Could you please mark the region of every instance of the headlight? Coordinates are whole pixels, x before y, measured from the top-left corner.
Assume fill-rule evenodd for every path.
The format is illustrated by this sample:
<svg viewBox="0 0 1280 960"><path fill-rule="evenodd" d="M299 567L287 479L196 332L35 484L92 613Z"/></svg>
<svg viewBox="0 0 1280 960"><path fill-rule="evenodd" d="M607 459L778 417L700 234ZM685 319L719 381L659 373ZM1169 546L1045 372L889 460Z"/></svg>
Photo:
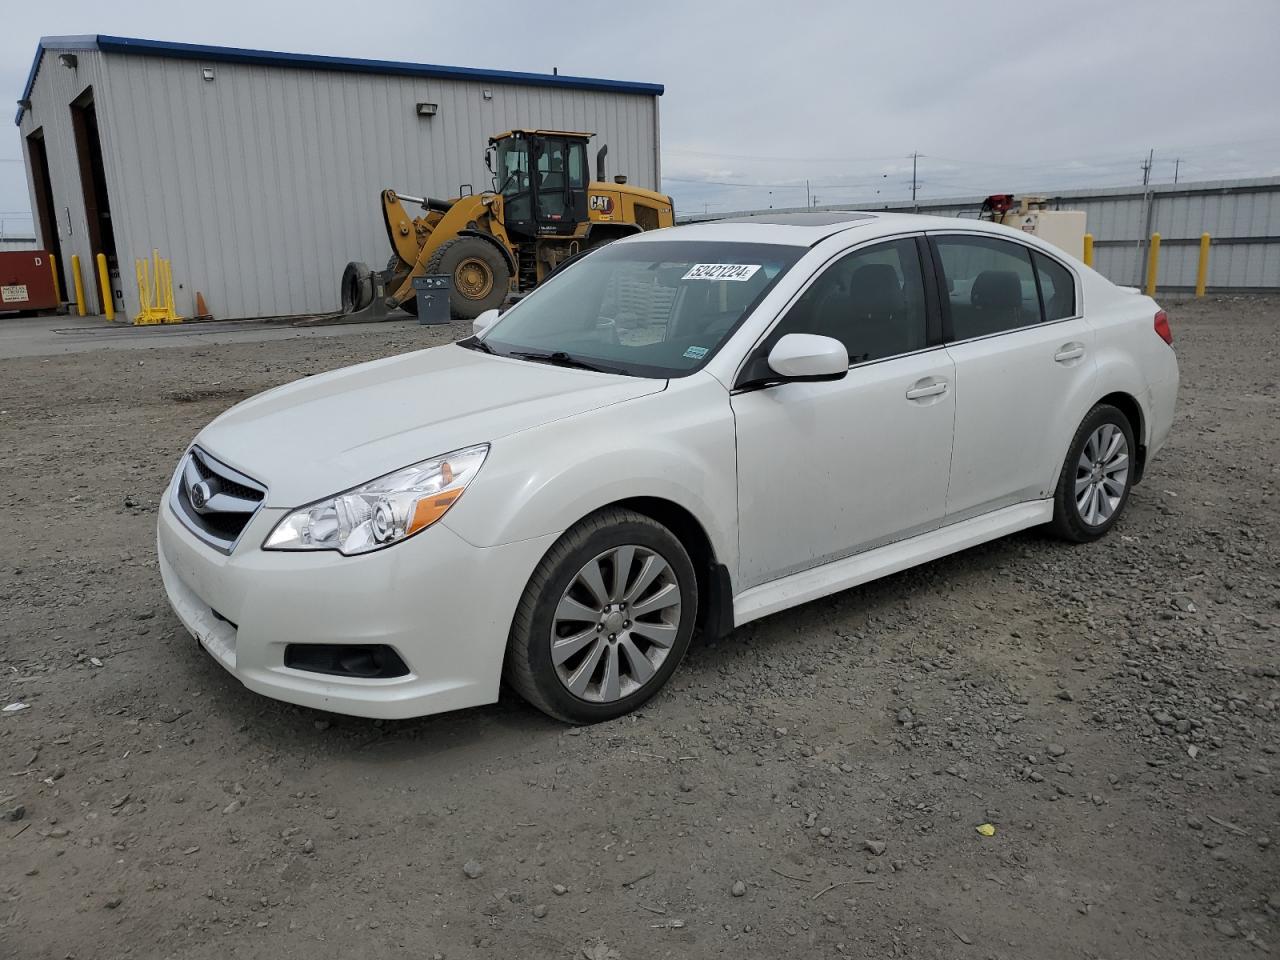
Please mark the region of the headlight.
<svg viewBox="0 0 1280 960"><path fill-rule="evenodd" d="M488 443L463 449L401 469L334 497L299 509L283 518L266 539L262 548L269 550L337 550L346 555L365 553L400 541L428 527L441 518L461 495L483 464L489 449Z"/></svg>

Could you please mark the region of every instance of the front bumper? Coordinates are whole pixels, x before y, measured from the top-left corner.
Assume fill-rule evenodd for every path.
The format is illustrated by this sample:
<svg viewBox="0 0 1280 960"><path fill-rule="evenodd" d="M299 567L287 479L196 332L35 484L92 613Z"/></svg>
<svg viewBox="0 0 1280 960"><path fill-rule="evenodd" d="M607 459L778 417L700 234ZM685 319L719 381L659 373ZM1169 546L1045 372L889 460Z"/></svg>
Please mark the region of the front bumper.
<svg viewBox="0 0 1280 960"><path fill-rule="evenodd" d="M494 702L497 698L503 657L512 616L527 581L555 535L489 548L474 547L440 522L402 544L361 556L345 557L335 552L261 551L263 538L286 511L264 508L253 517L230 556L219 553L196 539L175 516L166 499L160 508L157 536L159 566L169 602L182 623L223 666L252 691L288 702L349 715L388 719L412 717ZM408 675L387 680L334 676L285 667L283 650L289 643L386 644L394 648L410 669Z"/></svg>

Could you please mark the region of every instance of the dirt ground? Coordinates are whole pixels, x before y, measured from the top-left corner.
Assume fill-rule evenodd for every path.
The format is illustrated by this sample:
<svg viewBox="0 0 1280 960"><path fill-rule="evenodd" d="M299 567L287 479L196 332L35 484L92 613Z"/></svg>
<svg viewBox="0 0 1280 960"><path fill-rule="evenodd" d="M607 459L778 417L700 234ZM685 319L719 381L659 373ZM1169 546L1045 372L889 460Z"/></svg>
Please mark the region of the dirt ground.
<svg viewBox="0 0 1280 960"><path fill-rule="evenodd" d="M186 442L232 401L296 377L446 339L452 331L385 325L347 336L0 360L0 705L28 705L0 715L0 958L568 958L805 957L1022 958L1255 957L1280 951L1280 489L1280 300L1226 298L1171 306L1184 380L1173 437L1109 538L1076 548L1028 532L748 625L720 643L697 642L669 688L637 715L588 729L564 728L517 701L418 721L377 723L295 708L248 693L193 642L166 606L152 541L160 494Z"/></svg>

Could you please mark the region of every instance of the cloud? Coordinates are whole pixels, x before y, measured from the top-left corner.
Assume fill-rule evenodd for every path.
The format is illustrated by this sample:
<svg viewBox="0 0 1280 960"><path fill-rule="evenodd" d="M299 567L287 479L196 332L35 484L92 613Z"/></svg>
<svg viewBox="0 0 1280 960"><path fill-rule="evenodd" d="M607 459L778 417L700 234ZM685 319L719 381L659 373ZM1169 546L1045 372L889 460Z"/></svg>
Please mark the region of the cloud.
<svg viewBox="0 0 1280 960"><path fill-rule="evenodd" d="M1155 180L1172 180L1175 159L1181 159L1180 179L1275 174L1280 154L1280 112L1274 108L1280 65L1273 48L1280 31L1280 4L1272 0L1220 0L1211 11L1193 0L1118 5L1110 0L1077 0L1069 6L1005 0L960 4L944 0L889 4L848 0L701 2L653 0L642 5L564 2L553 17L527 4L500 2L488 7L480 45L474 3L442 2L397 7L391 31L384 18L353 16L348 3L225 0L213 6L150 0L105 6L85 0L64 0L54 5L14 5L0 34L0 87L17 99L41 34L107 33L307 52L578 74L663 82L668 91L661 101L664 183L681 211L804 204L806 195L840 203L910 196L911 153L917 150L920 191L924 198L1135 183L1148 148L1156 148ZM0 161L0 221L29 208L23 164ZM0 135L0 159L22 156L17 130Z"/></svg>

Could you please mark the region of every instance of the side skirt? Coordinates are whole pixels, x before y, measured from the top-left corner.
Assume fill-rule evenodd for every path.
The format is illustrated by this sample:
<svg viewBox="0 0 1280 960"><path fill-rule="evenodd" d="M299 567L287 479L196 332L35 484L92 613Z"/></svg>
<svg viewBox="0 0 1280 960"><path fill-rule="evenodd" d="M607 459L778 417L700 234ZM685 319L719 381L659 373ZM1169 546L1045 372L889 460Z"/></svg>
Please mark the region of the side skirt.
<svg viewBox="0 0 1280 960"><path fill-rule="evenodd" d="M1053 500L1042 500L1006 507L988 514L945 526L935 530L746 590L733 598L734 625L738 626L755 619L886 576L1024 529L1049 522L1053 515Z"/></svg>

